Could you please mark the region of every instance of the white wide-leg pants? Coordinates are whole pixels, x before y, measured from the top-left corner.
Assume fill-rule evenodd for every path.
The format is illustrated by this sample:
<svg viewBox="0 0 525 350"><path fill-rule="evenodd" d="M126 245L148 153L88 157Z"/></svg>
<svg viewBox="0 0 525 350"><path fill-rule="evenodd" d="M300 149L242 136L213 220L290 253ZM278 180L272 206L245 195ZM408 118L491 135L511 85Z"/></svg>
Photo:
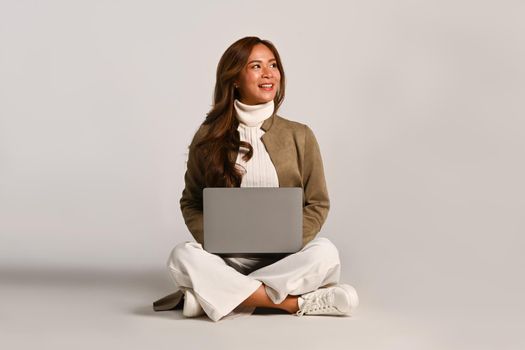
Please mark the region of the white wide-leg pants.
<svg viewBox="0 0 525 350"><path fill-rule="evenodd" d="M192 242L185 242L177 245L172 251L168 260L168 268L171 278L180 290L193 289L198 301L209 318L216 321L238 310L244 313L251 313L254 309L235 309L263 283L269 297L274 303L279 304L289 295L300 295L315 290L320 287L337 284L340 277L340 262L337 248L327 238L321 237L309 242L298 252L276 261L258 258L223 258L205 251L200 243Z"/></svg>

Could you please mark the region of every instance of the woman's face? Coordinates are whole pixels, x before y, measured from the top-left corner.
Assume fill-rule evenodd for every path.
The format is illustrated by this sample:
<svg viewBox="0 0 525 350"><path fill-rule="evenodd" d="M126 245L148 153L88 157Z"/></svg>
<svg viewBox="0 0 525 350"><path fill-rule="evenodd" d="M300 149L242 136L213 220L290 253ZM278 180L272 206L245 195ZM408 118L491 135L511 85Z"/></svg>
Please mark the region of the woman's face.
<svg viewBox="0 0 525 350"><path fill-rule="evenodd" d="M265 103L273 100L280 85L281 76L278 68L276 60L271 50L263 44L257 44L252 49L246 65L240 73L238 79L235 83L238 87L241 102L247 104L252 105Z"/></svg>

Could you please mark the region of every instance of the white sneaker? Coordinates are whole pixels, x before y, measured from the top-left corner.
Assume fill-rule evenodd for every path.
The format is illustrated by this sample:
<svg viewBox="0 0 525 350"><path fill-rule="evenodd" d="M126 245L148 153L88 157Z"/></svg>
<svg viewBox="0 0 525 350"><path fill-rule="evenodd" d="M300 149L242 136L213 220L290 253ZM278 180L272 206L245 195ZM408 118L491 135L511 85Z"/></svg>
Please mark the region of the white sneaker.
<svg viewBox="0 0 525 350"><path fill-rule="evenodd" d="M312 292L301 295L298 301L299 311L295 314L299 316L306 315L349 315L356 309L359 304L359 301L356 290L351 286L346 284L342 284L331 287L321 288Z"/></svg>
<svg viewBox="0 0 525 350"><path fill-rule="evenodd" d="M185 292L184 296L183 315L186 317L198 317L202 315L204 315L204 311L197 300L194 293L192 289L187 289Z"/></svg>

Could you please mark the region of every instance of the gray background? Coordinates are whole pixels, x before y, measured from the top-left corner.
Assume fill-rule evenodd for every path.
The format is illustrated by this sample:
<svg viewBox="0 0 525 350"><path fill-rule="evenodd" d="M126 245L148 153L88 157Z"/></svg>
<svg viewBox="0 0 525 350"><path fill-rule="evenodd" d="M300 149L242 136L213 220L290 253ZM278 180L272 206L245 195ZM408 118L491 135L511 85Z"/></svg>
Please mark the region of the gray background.
<svg viewBox="0 0 525 350"><path fill-rule="evenodd" d="M85 342L87 348L125 344L129 348L206 344L193 335L204 334L217 347L233 348L230 337L250 339L261 326L279 343L297 347L413 348L523 348L524 342L516 333L524 328L523 275L525 168L525 105L525 3L518 1L193 1L0 1L0 284L0 332L5 342L24 348L49 344L55 348ZM272 40L282 56L287 79L287 95L279 115L308 124L314 130L322 151L332 208L321 235L329 238L339 247L343 265L343 281L356 286L362 301L355 318L291 318L285 315L255 316L243 321L233 320L215 323L183 319L176 313L153 314L148 303L171 290L164 264L172 246L190 238L178 209L189 140L211 107L216 65L222 53L234 41L249 34Z"/></svg>

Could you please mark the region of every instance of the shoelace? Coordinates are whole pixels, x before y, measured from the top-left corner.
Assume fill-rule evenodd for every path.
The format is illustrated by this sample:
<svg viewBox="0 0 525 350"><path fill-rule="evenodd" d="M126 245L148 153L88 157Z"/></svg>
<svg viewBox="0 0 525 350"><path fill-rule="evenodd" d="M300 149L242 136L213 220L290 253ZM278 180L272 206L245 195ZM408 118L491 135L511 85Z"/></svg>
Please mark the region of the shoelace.
<svg viewBox="0 0 525 350"><path fill-rule="evenodd" d="M296 315L301 316L306 313L314 312L319 313L326 313L334 311L335 307L333 306L334 300L334 290L328 290L315 296L311 298L307 298L301 308L301 309L296 312Z"/></svg>

